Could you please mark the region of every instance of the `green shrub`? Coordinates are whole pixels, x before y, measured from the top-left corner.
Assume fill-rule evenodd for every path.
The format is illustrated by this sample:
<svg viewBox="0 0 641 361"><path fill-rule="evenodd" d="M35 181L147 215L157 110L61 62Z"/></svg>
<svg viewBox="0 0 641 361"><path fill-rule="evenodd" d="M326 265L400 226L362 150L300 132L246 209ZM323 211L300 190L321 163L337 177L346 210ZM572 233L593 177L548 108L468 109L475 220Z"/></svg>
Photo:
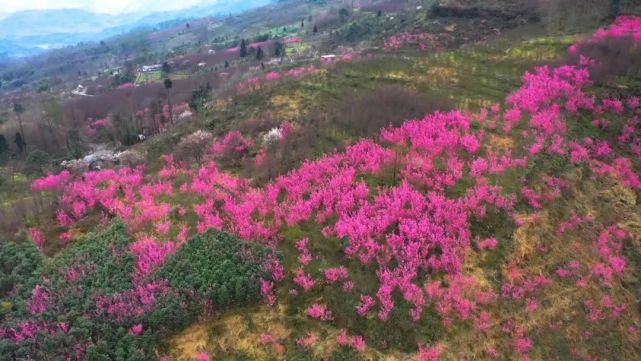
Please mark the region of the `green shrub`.
<svg viewBox="0 0 641 361"><path fill-rule="evenodd" d="M20 296L27 295L39 280L42 266L42 257L40 253L33 243L26 240L21 242L13 242L0 240L0 301L12 303L12 301L19 298ZM2 308L0 308L0 316L3 313Z"/></svg>
<svg viewBox="0 0 641 361"><path fill-rule="evenodd" d="M210 231L192 239L173 255L169 257L163 266L157 273L157 278L169 280L169 284L173 289L194 291L197 299L209 299L218 307L225 307L241 305L256 301L260 298L260 277L268 277L262 266L269 253L264 247L252 244L241 242L235 237L225 233Z"/></svg>
<svg viewBox="0 0 641 361"><path fill-rule="evenodd" d="M135 258L129 251L130 239L122 222L117 221L102 232L88 235L80 241L70 246L43 267L40 254L31 243L0 243L0 302L0 319L3 329L17 328L24 322L48 325L44 330L41 326L35 338L28 338L17 344L8 339L0 339L0 361L22 359L65 359L80 349L86 360L127 360L136 361L155 359L155 351L162 339L186 327L201 314L207 299L214 308L228 308L260 300L260 277L268 277L263 267L271 253L267 248L242 242L230 235L211 231L190 240L174 254L167 256L165 264L148 276L136 275ZM32 315L26 307L31 297L31 292L38 283L46 288L48 296L46 311ZM150 284L157 285L158 290L144 300L139 292ZM143 327L141 334L133 335L130 329L140 323ZM55 328L61 323L69 325L67 332Z"/></svg>

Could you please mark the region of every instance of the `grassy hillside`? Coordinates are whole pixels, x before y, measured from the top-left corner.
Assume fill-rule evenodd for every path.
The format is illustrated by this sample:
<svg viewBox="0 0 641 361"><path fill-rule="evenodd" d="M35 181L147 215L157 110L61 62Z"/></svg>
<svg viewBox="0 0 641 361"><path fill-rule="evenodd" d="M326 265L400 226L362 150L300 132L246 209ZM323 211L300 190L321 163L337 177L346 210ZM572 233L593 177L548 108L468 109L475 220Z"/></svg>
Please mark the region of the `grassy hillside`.
<svg viewBox="0 0 641 361"><path fill-rule="evenodd" d="M342 1L312 2L286 1L220 24L204 23L221 31L215 46L173 56L172 70L159 72L158 83L112 90L77 102L101 118L67 114L82 118L84 147L103 145L103 151L124 152L90 170L80 159L62 166L27 158L7 163L22 170L5 177L2 208L11 240L0 243L0 313L0 355L8 359L139 360L634 360L641 358L639 301L641 254L641 158L640 17L607 17L608 7L595 25L596 9L575 8L587 14L561 29L545 8L529 18L518 1L416 2L366 1L353 6ZM171 34L153 33L159 44L199 35L183 28ZM118 142L134 132L147 125L155 129L142 141ZM245 39L249 56L223 33L238 30L230 39ZM287 42L285 55L274 55L275 42ZM258 46L269 55L260 60ZM251 33L274 36L250 38Z"/></svg>

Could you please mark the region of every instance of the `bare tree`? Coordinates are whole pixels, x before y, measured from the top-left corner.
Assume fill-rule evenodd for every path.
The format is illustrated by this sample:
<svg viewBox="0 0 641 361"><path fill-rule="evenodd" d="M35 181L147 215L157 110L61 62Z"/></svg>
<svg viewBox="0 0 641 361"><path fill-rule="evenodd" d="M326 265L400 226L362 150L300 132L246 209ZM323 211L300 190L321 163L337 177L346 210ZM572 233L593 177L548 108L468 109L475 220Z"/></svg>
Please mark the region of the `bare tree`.
<svg viewBox="0 0 641 361"><path fill-rule="evenodd" d="M52 97L42 100L43 115L45 119L48 129L50 137L54 146L59 147L58 139L56 135L57 131L57 126L61 124L63 117L63 110L61 106L55 98Z"/></svg>
<svg viewBox="0 0 641 361"><path fill-rule="evenodd" d="M597 0L538 0L539 11L548 27L554 30L582 27L593 27L599 25L602 19L606 18L610 9L611 10L609 1Z"/></svg>
<svg viewBox="0 0 641 361"><path fill-rule="evenodd" d="M213 136L211 133L199 130L182 138L178 145L175 154L180 159L186 159L193 158L200 167L201 164L206 151L211 145L213 141Z"/></svg>

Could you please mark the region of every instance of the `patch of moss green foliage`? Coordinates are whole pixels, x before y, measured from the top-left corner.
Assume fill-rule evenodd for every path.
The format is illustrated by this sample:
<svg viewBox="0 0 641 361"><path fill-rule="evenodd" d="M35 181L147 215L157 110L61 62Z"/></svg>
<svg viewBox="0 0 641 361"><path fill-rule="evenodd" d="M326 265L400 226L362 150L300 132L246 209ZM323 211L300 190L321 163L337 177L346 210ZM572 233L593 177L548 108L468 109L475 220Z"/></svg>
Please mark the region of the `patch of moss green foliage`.
<svg viewBox="0 0 641 361"><path fill-rule="evenodd" d="M208 308L216 310L256 302L260 299L259 278L268 277L263 266L268 257L273 257L270 250L259 245L245 243L230 235L211 231L190 240L174 254L167 257L166 262L150 276L134 282L136 269L134 256L129 252L130 239L122 222L116 221L104 231L89 235L67 248L43 267L40 254L31 243L0 243L0 284L3 288L0 316L4 327L18 327L25 322L50 325L35 336L18 343L5 339L0 340L0 360L15 360L30 356L36 359L63 359L74 352L76 346L82 349L88 360L155 360L155 351L165 337L186 327ZM27 305L36 284L48 290L47 310L36 315L28 312ZM144 302L137 292L151 283L161 288ZM122 301L116 309L126 309L113 313L98 305L100 299ZM143 326L142 334L135 335L128 330L137 323ZM68 325L68 332L56 328L61 324Z"/></svg>
<svg viewBox="0 0 641 361"><path fill-rule="evenodd" d="M16 308L15 302L20 302L21 298L29 294L39 280L42 267L42 257L40 253L33 243L23 239L15 242L0 240L0 303L0 321L3 321L4 315Z"/></svg>
<svg viewBox="0 0 641 361"><path fill-rule="evenodd" d="M241 306L251 302L259 301L260 296L260 279L270 277L263 268L264 260L271 254L266 248L259 245L240 242L237 238L228 234L211 231L205 234L197 236L168 258L156 275L160 279L168 279L171 287L179 290L194 291L196 299L208 299L214 301L217 307Z"/></svg>
<svg viewBox="0 0 641 361"><path fill-rule="evenodd" d="M124 223L117 221L101 232L87 235L72 247L68 247L58 255L48 267L47 272L57 275L72 267L80 267L92 270L87 277L80 277L76 284L79 290L85 291L83 297L90 297L92 293L98 292L102 294L120 292L132 288L131 275L134 270L135 259L128 251L128 245L132 242L126 233Z"/></svg>

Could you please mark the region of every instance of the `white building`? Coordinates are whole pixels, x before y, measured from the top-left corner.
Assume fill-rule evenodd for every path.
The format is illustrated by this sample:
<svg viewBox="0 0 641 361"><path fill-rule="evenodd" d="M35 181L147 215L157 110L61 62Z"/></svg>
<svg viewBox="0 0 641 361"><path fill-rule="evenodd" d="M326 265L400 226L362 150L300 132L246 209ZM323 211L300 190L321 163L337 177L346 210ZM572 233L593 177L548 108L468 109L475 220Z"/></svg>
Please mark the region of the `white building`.
<svg viewBox="0 0 641 361"><path fill-rule="evenodd" d="M145 73L159 71L162 69L162 64L155 64L153 65L145 65L140 68L139 67L139 72Z"/></svg>

